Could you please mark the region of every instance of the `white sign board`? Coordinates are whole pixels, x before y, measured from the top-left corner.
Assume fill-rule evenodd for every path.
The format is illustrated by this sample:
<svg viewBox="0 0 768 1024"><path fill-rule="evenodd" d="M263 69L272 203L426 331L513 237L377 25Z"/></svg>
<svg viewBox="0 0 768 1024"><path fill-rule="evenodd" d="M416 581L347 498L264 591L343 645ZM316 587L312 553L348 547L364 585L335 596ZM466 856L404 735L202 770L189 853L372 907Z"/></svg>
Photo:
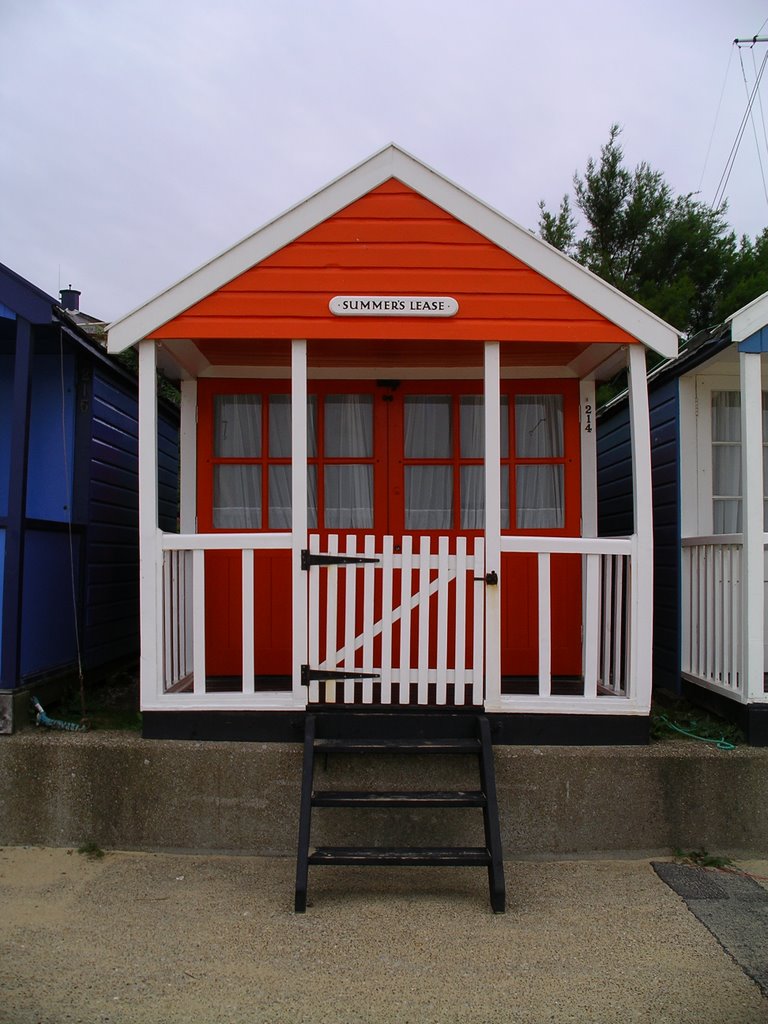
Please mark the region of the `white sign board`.
<svg viewBox="0 0 768 1024"><path fill-rule="evenodd" d="M445 296L390 296L340 295L332 298L329 303L330 312L337 316L438 317L451 317L457 313L459 307L456 299Z"/></svg>

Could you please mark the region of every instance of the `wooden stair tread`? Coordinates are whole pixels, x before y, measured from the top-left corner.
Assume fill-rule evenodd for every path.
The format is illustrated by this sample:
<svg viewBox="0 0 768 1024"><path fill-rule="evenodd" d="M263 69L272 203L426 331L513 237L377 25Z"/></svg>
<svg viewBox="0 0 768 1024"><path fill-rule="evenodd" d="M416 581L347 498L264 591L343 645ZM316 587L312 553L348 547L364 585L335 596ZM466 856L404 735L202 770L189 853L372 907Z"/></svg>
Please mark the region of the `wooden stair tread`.
<svg viewBox="0 0 768 1024"><path fill-rule="evenodd" d="M346 791L322 790L312 793L312 805L322 807L399 807L404 808L412 806L429 807L485 807L486 799L482 791Z"/></svg>
<svg viewBox="0 0 768 1024"><path fill-rule="evenodd" d="M315 751L319 753L374 753L461 754L480 753L480 740L466 738L426 739L418 738L414 739L336 738L316 738L314 745Z"/></svg>
<svg viewBox="0 0 768 1024"><path fill-rule="evenodd" d="M318 847L309 857L309 863L313 865L333 865L410 866L486 866L492 861L487 847L351 847Z"/></svg>

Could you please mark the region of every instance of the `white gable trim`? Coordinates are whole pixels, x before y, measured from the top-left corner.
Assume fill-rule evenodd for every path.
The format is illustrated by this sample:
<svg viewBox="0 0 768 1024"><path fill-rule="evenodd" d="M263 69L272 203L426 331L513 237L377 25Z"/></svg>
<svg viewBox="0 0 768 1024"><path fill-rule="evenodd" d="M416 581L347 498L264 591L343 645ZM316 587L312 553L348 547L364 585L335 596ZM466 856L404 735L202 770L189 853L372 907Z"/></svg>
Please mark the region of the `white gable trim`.
<svg viewBox="0 0 768 1024"><path fill-rule="evenodd" d="M761 295L739 310L730 317L732 341L738 343L745 340L757 331L768 325L768 292Z"/></svg>
<svg viewBox="0 0 768 1024"><path fill-rule="evenodd" d="M544 241L491 208L399 148L390 145L129 314L109 325L109 352L121 352L218 289L375 188L394 177L523 262L660 354L669 357L677 354L678 334L672 327Z"/></svg>

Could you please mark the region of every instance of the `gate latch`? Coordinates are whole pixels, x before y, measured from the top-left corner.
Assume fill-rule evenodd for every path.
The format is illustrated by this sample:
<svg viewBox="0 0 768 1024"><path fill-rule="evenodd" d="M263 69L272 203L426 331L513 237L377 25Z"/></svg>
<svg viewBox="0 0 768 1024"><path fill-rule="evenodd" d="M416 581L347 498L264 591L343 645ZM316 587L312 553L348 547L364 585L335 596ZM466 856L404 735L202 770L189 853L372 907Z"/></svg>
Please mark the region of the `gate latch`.
<svg viewBox="0 0 768 1024"><path fill-rule="evenodd" d="M483 582L489 585L495 586L498 585L498 576L496 571L491 571L483 577L476 577L473 579L477 582Z"/></svg>

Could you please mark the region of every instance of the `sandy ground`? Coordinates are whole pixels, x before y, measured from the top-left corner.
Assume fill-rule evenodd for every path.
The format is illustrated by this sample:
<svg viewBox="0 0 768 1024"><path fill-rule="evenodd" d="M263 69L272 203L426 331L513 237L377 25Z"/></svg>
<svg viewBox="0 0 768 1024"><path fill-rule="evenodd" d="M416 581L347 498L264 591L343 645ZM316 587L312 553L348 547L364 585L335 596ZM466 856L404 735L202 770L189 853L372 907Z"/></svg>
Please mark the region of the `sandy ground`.
<svg viewBox="0 0 768 1024"><path fill-rule="evenodd" d="M447 869L310 869L310 906L306 915L292 914L293 861L239 857L112 853L99 860L58 849L8 848L0 850L0 1020L5 1024L139 1024L228 1024L232 1022L326 1022L422 1024L433 1022L543 1022L685 1024L766 1024L768 1000L644 860L507 862L508 912L503 916L490 913L484 871ZM741 865L768 877L768 861Z"/></svg>

